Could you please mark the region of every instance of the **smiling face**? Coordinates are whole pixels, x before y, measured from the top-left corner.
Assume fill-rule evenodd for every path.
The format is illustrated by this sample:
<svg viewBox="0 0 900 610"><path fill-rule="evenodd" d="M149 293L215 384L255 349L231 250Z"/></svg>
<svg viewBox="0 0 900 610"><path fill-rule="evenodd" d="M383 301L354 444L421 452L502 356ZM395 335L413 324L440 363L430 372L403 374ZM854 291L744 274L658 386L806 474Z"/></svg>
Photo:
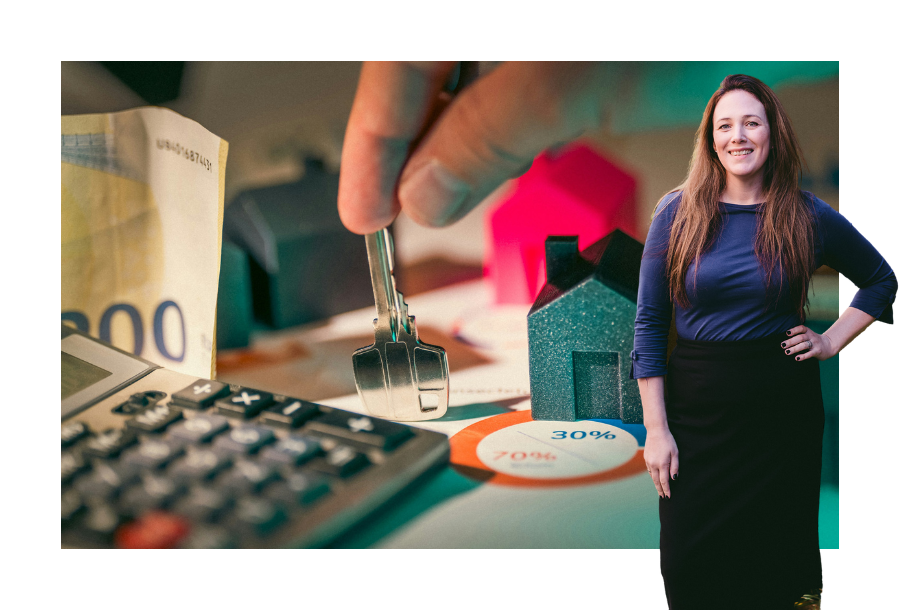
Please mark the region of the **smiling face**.
<svg viewBox="0 0 900 610"><path fill-rule="evenodd" d="M741 90L732 90L721 97L713 113L713 134L714 148L719 159L728 174L728 181L736 178L742 181L762 179L764 166L770 150L769 125L763 104L751 93Z"/></svg>

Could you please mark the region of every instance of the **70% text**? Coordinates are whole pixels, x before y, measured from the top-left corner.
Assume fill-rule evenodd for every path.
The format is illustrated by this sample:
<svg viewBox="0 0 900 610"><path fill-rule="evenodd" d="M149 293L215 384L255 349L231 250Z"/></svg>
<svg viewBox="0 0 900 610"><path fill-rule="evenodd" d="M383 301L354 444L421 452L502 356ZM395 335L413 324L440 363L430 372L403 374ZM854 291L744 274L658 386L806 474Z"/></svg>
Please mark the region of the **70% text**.
<svg viewBox="0 0 900 610"><path fill-rule="evenodd" d="M506 457L514 461L520 461L528 459L550 461L556 460L556 456L549 452L544 453L538 452L531 452L517 451L513 452L505 451L495 451L495 461Z"/></svg>

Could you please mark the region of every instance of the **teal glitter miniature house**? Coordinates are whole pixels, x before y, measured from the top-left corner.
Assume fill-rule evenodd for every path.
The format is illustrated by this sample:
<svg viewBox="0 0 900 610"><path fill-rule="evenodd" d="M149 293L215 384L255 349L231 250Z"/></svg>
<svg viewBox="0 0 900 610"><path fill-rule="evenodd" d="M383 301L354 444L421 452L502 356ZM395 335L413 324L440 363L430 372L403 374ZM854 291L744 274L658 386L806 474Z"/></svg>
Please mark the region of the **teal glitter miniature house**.
<svg viewBox="0 0 900 610"><path fill-rule="evenodd" d="M537 297L528 315L529 365L533 420L571 421L585 419L619 419L626 423L643 423L642 410L636 381L629 378L639 275L643 244L617 229L579 253L577 236L549 236L545 242L547 282Z"/></svg>

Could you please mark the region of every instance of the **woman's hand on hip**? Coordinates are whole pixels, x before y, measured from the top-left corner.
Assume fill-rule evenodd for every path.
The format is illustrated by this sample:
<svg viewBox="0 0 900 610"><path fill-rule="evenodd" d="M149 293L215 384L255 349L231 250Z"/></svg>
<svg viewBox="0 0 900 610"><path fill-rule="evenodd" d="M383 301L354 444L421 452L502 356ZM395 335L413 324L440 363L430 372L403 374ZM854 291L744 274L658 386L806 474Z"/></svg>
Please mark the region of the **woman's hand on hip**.
<svg viewBox="0 0 900 610"><path fill-rule="evenodd" d="M800 361L813 357L819 360L826 360L836 355L838 351L828 336L816 333L805 326L801 325L787 331L788 338L780 344L787 354L794 356L795 360Z"/></svg>
<svg viewBox="0 0 900 610"><path fill-rule="evenodd" d="M677 478L679 465L678 458L678 450L674 439L669 430L648 430L644 451L645 462L660 497L671 498L669 481Z"/></svg>

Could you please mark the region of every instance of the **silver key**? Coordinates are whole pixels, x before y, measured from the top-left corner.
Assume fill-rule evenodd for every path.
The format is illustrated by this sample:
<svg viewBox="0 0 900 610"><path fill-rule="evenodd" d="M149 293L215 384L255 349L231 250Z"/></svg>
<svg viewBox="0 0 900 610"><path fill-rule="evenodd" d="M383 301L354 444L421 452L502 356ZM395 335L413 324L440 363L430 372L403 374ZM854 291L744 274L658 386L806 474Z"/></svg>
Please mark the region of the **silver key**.
<svg viewBox="0 0 900 610"><path fill-rule="evenodd" d="M357 390L368 412L373 416L402 421L418 421L438 418L446 413L449 395L449 372L446 351L441 347L419 342L414 316L409 316L402 294L397 291L393 271L393 245L387 228L365 236L376 304L377 317L374 321L375 343L359 349L353 355L353 365Z"/></svg>

